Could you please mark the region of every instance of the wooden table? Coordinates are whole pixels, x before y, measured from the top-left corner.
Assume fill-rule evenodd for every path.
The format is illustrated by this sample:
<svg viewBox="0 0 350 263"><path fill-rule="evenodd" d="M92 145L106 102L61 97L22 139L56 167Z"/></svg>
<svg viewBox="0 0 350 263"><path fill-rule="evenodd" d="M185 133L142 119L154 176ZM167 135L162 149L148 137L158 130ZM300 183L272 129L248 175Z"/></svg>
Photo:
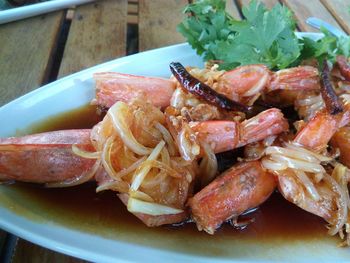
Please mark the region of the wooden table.
<svg viewBox="0 0 350 263"><path fill-rule="evenodd" d="M130 54L182 42L184 38L176 31L175 27L181 20L181 11L188 1L184 0L101 0L67 10L60 11L3 25L0 25L0 106L45 84L67 75L100 63ZM298 31L317 31L305 24L305 19L310 16L316 16L342 29L350 35L350 16L349 12L350 0L280 0L294 11L298 24ZM0 262L83 262L83 261L48 250L0 230ZM241 18L240 7L250 0L229 0L226 5L230 13L237 18ZM263 0L268 7L273 6L279 0Z"/></svg>

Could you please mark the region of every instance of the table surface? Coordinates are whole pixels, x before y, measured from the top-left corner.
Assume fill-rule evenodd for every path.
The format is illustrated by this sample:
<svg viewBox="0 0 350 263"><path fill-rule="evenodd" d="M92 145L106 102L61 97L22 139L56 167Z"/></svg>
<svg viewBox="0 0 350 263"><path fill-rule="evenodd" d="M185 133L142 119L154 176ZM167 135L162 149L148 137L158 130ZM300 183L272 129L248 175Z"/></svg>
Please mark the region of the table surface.
<svg viewBox="0 0 350 263"><path fill-rule="evenodd" d="M88 4L77 7L2 25L0 25L0 106L43 85L67 75L106 61L138 52L183 42L184 38L177 32L175 26L182 20L181 11L188 1L182 0L101 0ZM350 35L350 0L263 0L269 8L279 1L292 9L298 22L298 31L318 31L305 24L306 17L316 16L342 29ZM43 248L0 230L0 262L85 262L80 260ZM247 4L250 0L227 0L227 8L234 17L241 18L240 7Z"/></svg>

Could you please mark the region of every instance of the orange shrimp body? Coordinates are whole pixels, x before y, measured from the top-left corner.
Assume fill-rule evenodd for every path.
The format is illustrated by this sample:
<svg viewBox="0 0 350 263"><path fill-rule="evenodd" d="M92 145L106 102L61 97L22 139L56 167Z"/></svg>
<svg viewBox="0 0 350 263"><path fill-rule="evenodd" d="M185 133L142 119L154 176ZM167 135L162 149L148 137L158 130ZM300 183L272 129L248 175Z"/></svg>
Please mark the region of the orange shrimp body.
<svg viewBox="0 0 350 263"><path fill-rule="evenodd" d="M117 101L129 102L134 98L141 98L149 100L154 106L164 108L168 106L175 87L175 83L168 79L152 77L145 77L127 74L109 72L105 73L96 73L94 76L96 83L96 98L94 103L103 107L109 108Z"/></svg>
<svg viewBox="0 0 350 263"><path fill-rule="evenodd" d="M249 97L257 94L263 91L270 82L271 74L269 70L266 66L262 65L245 65L247 66L242 66L230 71L226 72L221 76L217 90L219 92L225 95L234 100L240 100L241 97Z"/></svg>
<svg viewBox="0 0 350 263"><path fill-rule="evenodd" d="M279 109L274 108L265 111L241 123L232 121L212 121L196 122L191 124L191 128L196 132L198 132L198 138L212 146L215 153L231 150L248 144L262 140L272 135L276 135L286 131L288 131L289 126L287 121Z"/></svg>
<svg viewBox="0 0 350 263"><path fill-rule="evenodd" d="M336 115L333 115L329 113L324 109L316 113L314 117L300 130L294 140L294 142L298 143L316 151L320 151L326 148L330 140L337 131L342 127L347 125L350 121L350 104L344 104L344 112Z"/></svg>
<svg viewBox="0 0 350 263"><path fill-rule="evenodd" d="M78 177L91 169L95 162L95 160L88 159L77 156L72 151L73 144L82 149L88 151L94 151L94 147L90 144L90 130L67 130L63 131L58 131L43 133L16 138L16 137L0 139L0 181L14 180L37 183L46 183L59 182Z"/></svg>
<svg viewBox="0 0 350 263"><path fill-rule="evenodd" d="M339 129L334 135L331 140L331 145L334 147L338 148L340 151L340 161L349 168L350 168L350 128L349 126Z"/></svg>
<svg viewBox="0 0 350 263"><path fill-rule="evenodd" d="M203 230L212 235L219 226L225 221L238 216L245 211L258 206L268 198L274 190L276 186L274 176L263 169L259 161L241 163L232 167L221 175L190 199L188 203L191 209L192 217L196 223L199 230Z"/></svg>

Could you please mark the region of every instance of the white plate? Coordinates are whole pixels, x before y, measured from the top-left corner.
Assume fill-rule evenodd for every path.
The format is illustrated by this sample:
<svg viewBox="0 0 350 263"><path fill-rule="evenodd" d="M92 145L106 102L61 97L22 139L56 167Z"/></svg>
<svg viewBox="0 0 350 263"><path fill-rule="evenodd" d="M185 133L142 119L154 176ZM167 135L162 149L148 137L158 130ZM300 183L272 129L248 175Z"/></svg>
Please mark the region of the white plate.
<svg viewBox="0 0 350 263"><path fill-rule="evenodd" d="M202 262L263 261L315 261L319 262L338 261L344 261L350 258L350 249L336 248L336 240L323 239L319 240L316 238L306 241L283 242L283 238L261 243L223 237L219 234L212 236L201 233L195 236L178 234L178 230L161 228L157 230L147 228L140 223L131 229L118 229L118 222L109 233L96 231L99 227L90 223L89 218L75 225L63 223L59 216L53 217L31 201L25 200L26 196L10 186L0 186L0 227L7 231L40 245L69 255L96 262L128 262L132 261L155 262L162 260L169 262L187 262L191 261ZM88 103L94 95L92 75L94 72L115 71L142 75L169 76L168 64L173 61L179 61L186 65L199 66L203 65L201 60L188 45L182 44L137 54L116 60L94 67L64 78L34 91L0 108L0 118L1 122L0 137L13 135L20 130L36 122L58 113L79 107ZM55 203L48 208L55 211ZM74 213L66 215L71 217L74 222ZM91 227L92 231L83 231ZM102 230L104 222L100 222Z"/></svg>

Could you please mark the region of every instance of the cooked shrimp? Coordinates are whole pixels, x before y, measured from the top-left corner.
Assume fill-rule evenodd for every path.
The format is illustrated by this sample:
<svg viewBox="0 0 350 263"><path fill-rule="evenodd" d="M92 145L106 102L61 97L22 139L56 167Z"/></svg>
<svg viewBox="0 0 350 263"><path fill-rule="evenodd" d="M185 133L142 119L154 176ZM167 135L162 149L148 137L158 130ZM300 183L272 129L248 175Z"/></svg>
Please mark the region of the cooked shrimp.
<svg viewBox="0 0 350 263"><path fill-rule="evenodd" d="M298 133L294 141L302 145L310 148L316 151L320 151L326 148L330 140L335 133L342 127L347 125L350 121L350 104L345 104L343 113L337 115L333 115L329 113L324 109L318 112Z"/></svg>
<svg viewBox="0 0 350 263"><path fill-rule="evenodd" d="M263 158L262 162L263 166L271 172L277 175L278 181L278 187L282 195L289 201L309 212L324 218L331 226L329 232L332 235L338 233L343 233L343 229L348 219L349 196L347 191L346 182L336 174L339 174L335 168L331 176L321 164L329 162L334 159L319 153L324 151L329 141L340 127L349 123L349 104L344 105L345 112L336 115L332 115L325 110L319 111L298 133L292 143L286 143L285 147L268 147L265 151L267 157ZM344 231L348 234L348 228Z"/></svg>
<svg viewBox="0 0 350 263"><path fill-rule="evenodd" d="M346 127L340 128L334 135L331 140L331 145L334 147L338 148L340 151L340 155L339 157L341 162L349 168L350 168L350 127L348 126Z"/></svg>
<svg viewBox="0 0 350 263"><path fill-rule="evenodd" d="M97 191L112 190L119 192L119 196L127 205L128 211L134 214L149 226L180 222L188 216L185 207L186 200L191 193L196 173L195 163L187 162L180 157L178 149L166 127L164 114L157 108L141 100L136 100L128 104L119 101L111 107L102 122L95 126L91 132L91 138L97 152L100 152L99 159L105 172L105 178L99 182Z"/></svg>
<svg viewBox="0 0 350 263"><path fill-rule="evenodd" d="M229 169L200 191L192 198L190 198L188 203L191 209L192 217L196 223L199 230L203 230L212 235L215 231L223 222L239 216L244 212L250 209L258 206L262 203L269 197L276 187L276 183L273 175L263 169L259 161L252 161L238 164Z"/></svg>
<svg viewBox="0 0 350 263"><path fill-rule="evenodd" d="M319 89L320 84L318 71L315 67L309 66L301 66L293 68L285 69L278 71L274 73L272 78L271 83L267 88L268 92L276 90L300 90L305 91Z"/></svg>
<svg viewBox="0 0 350 263"><path fill-rule="evenodd" d="M279 109L274 108L265 111L249 119L242 122L242 123L230 121L215 121L195 122L190 124L191 128L198 133L198 138L212 146L215 153L231 150L238 147L241 147L250 143L260 141L272 135L277 135L288 130L288 123Z"/></svg>
<svg viewBox="0 0 350 263"><path fill-rule="evenodd" d="M312 117L299 131L292 144L285 143L280 146L270 146L276 136L288 130L288 123L279 109L274 108L264 111L248 120L242 112L250 113L251 105L262 95L267 97L276 92L317 92L320 87L317 69L307 66L299 67L272 73L263 65L243 66L228 72L218 71L216 67L202 70L191 68L187 71L180 63L172 63L171 66L177 80L137 76L117 73L103 73L95 74L97 93L95 103L109 109L105 118L91 130L65 131L0 140L0 179L42 183L46 183L50 186L73 186L93 179L98 183L97 191L114 190L129 210L149 226L154 226L180 222L188 217L187 202L198 228L211 234L226 220L235 219L244 212L263 203L275 189L277 184L284 197L307 211L322 217L332 226L330 234L341 232L346 222L348 214L346 206L350 204L345 188L347 182L342 168L336 168L331 176L322 165L334 159L323 154L329 141L336 131L350 122L350 104L345 103L339 114L329 113L324 108ZM262 160L246 161L236 165L215 179L218 170L215 154L263 140L270 140ZM191 198L194 185L197 181L206 186ZM23 169L13 169L19 162Z"/></svg>
<svg viewBox="0 0 350 263"><path fill-rule="evenodd" d="M268 70L267 66L261 65L250 65L242 66L227 72L217 70L217 64L209 68L202 69L194 68L187 68L190 74L204 83L220 94L235 102L251 105L263 94L271 93L271 91L282 90L294 91L319 89L318 70L310 66L301 66L285 70L278 71L274 73ZM173 92L175 88L182 90L180 83L173 78L169 80L160 78L150 77L146 77L117 73L98 73L94 75L96 82L96 98L93 103L108 108L118 101L129 102L132 98L139 97L149 100L154 106L164 108L170 105L180 110L185 107L190 110L200 104L204 101L187 92L179 91ZM205 119L193 119L197 121L209 120L214 118L207 118ZM218 111L212 114L219 120Z"/></svg>
<svg viewBox="0 0 350 263"><path fill-rule="evenodd" d="M95 132L91 134L91 130L66 130L50 132L26 136L0 139L0 172L2 180L14 180L43 183L63 181L68 179L77 177L84 171L92 167L94 160L82 159L71 151L73 145L78 148L88 152L103 147L109 135L104 134L105 140L98 143L95 137L96 133L100 134L112 132L100 123L94 127ZM190 128L196 133L199 140L209 144L216 153L231 150L237 147L240 147L252 142L262 140L271 135L276 135L288 130L288 124L282 113L277 109L269 109L248 120L241 123L230 121L217 121L195 122L190 123ZM152 147L156 147L156 141L161 139L162 134L158 130L150 127L151 123L143 123L147 130L143 130L143 127L134 127L135 133L139 141L148 146ZM145 115L140 115L140 120L146 121ZM70 167L67 172L60 166ZM92 143L90 140L90 134L92 137ZM17 169L17 167L22 167L22 169Z"/></svg>
<svg viewBox="0 0 350 263"><path fill-rule="evenodd" d="M348 60L345 56L337 56L336 60L339 68L339 70L344 78L348 81L350 81L350 68Z"/></svg>
<svg viewBox="0 0 350 263"><path fill-rule="evenodd" d="M164 108L169 105L169 102L175 88L175 83L168 79L152 77L147 77L111 72L104 73L97 73L93 75L96 82L96 98L93 103L103 107L109 108L117 101L129 102L133 99L138 97L149 100L154 106Z"/></svg>
<svg viewBox="0 0 350 263"><path fill-rule="evenodd" d="M26 182L41 183L63 182L71 180L75 180L81 177L85 177L95 164L96 160L83 158L72 153L72 144L85 151L95 151L90 141L90 130L67 130L65 131L57 131L25 136L18 138L8 138L0 139L0 181L15 180Z"/></svg>
<svg viewBox="0 0 350 263"><path fill-rule="evenodd" d="M246 102L250 103L248 99L255 97L263 92L265 88L269 86L272 74L266 66L262 65L245 65L224 73L219 79L217 87L217 91L225 95L234 100L239 101Z"/></svg>

